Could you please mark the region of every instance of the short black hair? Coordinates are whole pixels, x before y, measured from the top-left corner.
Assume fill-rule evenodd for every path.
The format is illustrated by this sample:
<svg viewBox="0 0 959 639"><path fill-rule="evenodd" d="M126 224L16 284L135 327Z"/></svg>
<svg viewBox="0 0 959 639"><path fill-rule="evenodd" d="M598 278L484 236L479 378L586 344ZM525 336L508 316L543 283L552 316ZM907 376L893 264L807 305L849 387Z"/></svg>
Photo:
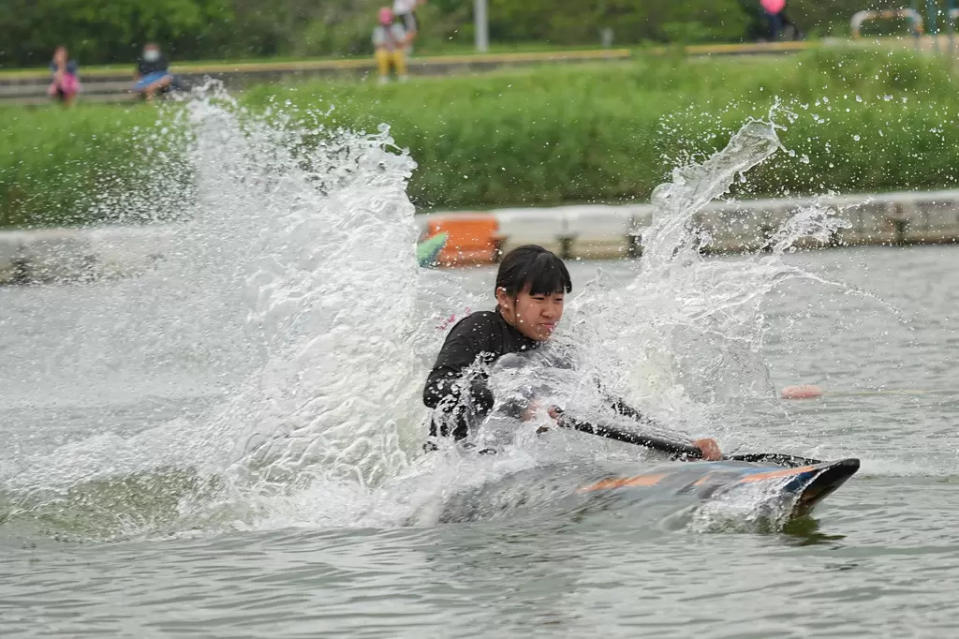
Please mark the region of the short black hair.
<svg viewBox="0 0 959 639"><path fill-rule="evenodd" d="M572 288L571 278L563 261L553 253L539 245L523 245L512 250L504 256L498 270L496 280L496 290L503 288L511 297L515 297L528 286L530 295L545 295L571 292Z"/></svg>

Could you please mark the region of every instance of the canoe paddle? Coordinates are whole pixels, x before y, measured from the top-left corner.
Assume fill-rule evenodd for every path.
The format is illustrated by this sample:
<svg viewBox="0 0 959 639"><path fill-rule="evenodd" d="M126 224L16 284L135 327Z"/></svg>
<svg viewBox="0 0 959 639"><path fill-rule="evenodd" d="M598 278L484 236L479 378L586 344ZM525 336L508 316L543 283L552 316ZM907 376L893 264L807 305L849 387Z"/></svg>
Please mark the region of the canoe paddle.
<svg viewBox="0 0 959 639"><path fill-rule="evenodd" d="M699 448L691 445L668 440L652 435L625 430L607 424L601 425L583 421L566 415L561 409L554 407L552 411L555 415L555 421L560 427L595 435L613 440L642 446L674 455L682 459L702 459L703 453ZM788 467L795 467L823 463L818 460L780 453L748 453L724 456L723 460L773 464Z"/></svg>
<svg viewBox="0 0 959 639"><path fill-rule="evenodd" d="M702 451L697 447L656 437L651 435L624 430L608 425L599 425L577 419L569 416L558 409L554 409L557 414L556 422L560 427L587 433L613 440L642 446L656 450L684 457L698 459L702 458Z"/></svg>

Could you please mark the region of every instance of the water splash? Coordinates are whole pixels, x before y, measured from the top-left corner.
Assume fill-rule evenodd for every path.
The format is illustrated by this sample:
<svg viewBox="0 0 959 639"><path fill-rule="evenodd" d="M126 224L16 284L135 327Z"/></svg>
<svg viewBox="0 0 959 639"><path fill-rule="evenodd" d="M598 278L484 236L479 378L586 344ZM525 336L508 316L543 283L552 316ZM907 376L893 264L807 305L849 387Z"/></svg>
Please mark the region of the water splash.
<svg viewBox="0 0 959 639"><path fill-rule="evenodd" d="M772 396L774 391L762 352L767 326L765 304L768 294L788 281L824 281L784 262L781 257L800 241L829 239L843 223L834 210L822 204L794 212L755 255L733 259L705 257L711 240L696 222L712 200L722 197L740 177L781 150L774 110L767 121L753 120L743 125L724 148L701 162L673 170L672 181L655 188L653 225L643 235L644 253L630 281L612 297L602 277L587 284L584 291L573 302L573 341L584 345L582 367L605 381L608 391L639 407L659 422L673 426L673 436L684 430L692 436L739 436L724 425L735 420L728 412L728 399ZM717 413L721 406L725 420Z"/></svg>
<svg viewBox="0 0 959 639"><path fill-rule="evenodd" d="M671 182L655 187L651 200L657 209L652 228L644 236L643 267L651 269L661 270L678 261L692 258L709 238L704 238L692 228L694 215L703 209L710 202L726 193L737 177L764 161L783 147L776 133L777 126L774 122L754 120L747 123L733 135L726 147L699 164L692 164L673 169Z"/></svg>
<svg viewBox="0 0 959 639"><path fill-rule="evenodd" d="M524 429L512 450L490 462L452 453L414 461L426 413L418 398L427 364L440 344L436 325L450 314L448 290L463 287L455 275L420 272L413 257L417 230L405 188L415 162L394 146L386 127L369 135L325 127L317 116L275 109L262 114L249 113L214 85L170 113L168 126L187 136L193 199L171 260L144 278L119 285L117 302L167 310L156 323L146 314L109 321L109 310L91 321L106 343L112 331L143 332L146 353L172 340L203 363L216 362L220 399L198 417L180 418L126 437L111 432L90 436L0 469L0 511L7 520L30 520L88 538L297 525L330 526L435 522L445 494L534 466L587 457L599 463L618 454L599 440L539 446L534 429ZM764 332L763 295L786 279L805 276L777 259L801 236L829 231L829 215L819 212L797 215L770 239L771 254L736 261L704 260L699 251L709 240L696 228L695 217L745 172L781 149L773 121L750 121L726 145L703 163L679 168L653 196L659 210L646 237L646 252L625 287L601 274L577 289L555 349L567 353L577 367L558 371L551 383L559 400L586 413L601 410L605 400L597 382L672 428L695 434L720 434L710 413L717 399L745 393L768 393L770 386L760 352ZM484 307L483 300L466 294L461 306Z"/></svg>
<svg viewBox="0 0 959 639"><path fill-rule="evenodd" d="M778 532L787 524L794 511L796 497L781 490L789 480L785 479L780 482L761 482L745 486L736 486L735 490L719 491L709 500L692 510L689 514L688 529L695 532L708 533L761 533Z"/></svg>
<svg viewBox="0 0 959 639"><path fill-rule="evenodd" d="M179 507L165 510L170 527L181 516L202 526L204 508L213 519L234 508L228 519L250 523L271 496L303 490L318 482L354 482L364 490L395 474L407 461L400 440L423 419L413 377L419 377L410 337L417 325L414 315L417 268L413 253L417 232L404 188L415 163L393 145L386 127L371 135L297 125L288 113L257 115L246 112L215 85L171 113L164 127L192 132L188 155L193 172L195 199L170 260L141 281L121 285L141 304L175 304L182 325L204 325L209 335L194 334L199 346L223 343L216 334L217 325L247 358L242 364L249 372L229 382L227 398L196 420L179 419L125 438L111 432L74 442L0 470L0 483L15 496L13 510L65 521L98 495L129 494L122 486L131 477L159 492L174 490ZM141 315L140 323L159 341L177 335L176 326L163 324L159 335ZM165 467L190 477L186 482L169 482ZM118 324L100 316L90 323L104 322L115 331ZM200 351L197 357L213 359L216 354Z"/></svg>

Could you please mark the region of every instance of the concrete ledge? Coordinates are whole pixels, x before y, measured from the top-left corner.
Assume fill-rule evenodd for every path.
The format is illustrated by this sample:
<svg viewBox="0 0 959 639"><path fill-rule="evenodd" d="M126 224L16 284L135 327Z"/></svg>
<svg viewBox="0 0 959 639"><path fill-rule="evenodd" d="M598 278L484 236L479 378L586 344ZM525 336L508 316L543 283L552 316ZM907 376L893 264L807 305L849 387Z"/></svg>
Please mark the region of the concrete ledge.
<svg viewBox="0 0 959 639"><path fill-rule="evenodd" d="M502 250L507 251L520 245L532 243L540 244L565 257L579 257L590 258L624 256L629 252L627 237L641 227L648 226L652 218L652 207L648 205L611 206L607 205L582 205L535 209L500 209L489 212L498 220L500 234L506 238Z"/></svg>
<svg viewBox="0 0 959 639"><path fill-rule="evenodd" d="M855 195L787 200L762 200L713 203L697 216L695 222L713 237L708 250L720 252L760 249L767 240L797 209L819 205L832 209L848 226L838 231L828 242L828 246L841 246L871 244L882 245L953 242L959 240L959 190L921 193L894 193L871 196ZM819 243L810 238L796 243L801 248L816 247Z"/></svg>
<svg viewBox="0 0 959 639"><path fill-rule="evenodd" d="M15 231L0 233L0 284L5 283L14 283L22 279L20 258L24 241L29 234L25 232Z"/></svg>
<svg viewBox="0 0 959 639"><path fill-rule="evenodd" d="M107 227L88 229L48 229L29 231L12 231L0 232L0 284L71 282L136 275L151 267L173 248L174 237L178 226L143 226L139 227Z"/></svg>
<svg viewBox="0 0 959 639"><path fill-rule="evenodd" d="M709 241L704 247L705 252L736 252L760 250L769 243L769 239L797 209L819 205L828 207L850 225L829 239L827 246L843 246L868 244L887 245L959 242L959 190L932 192L906 192L877 195L852 195L833 197L731 201L715 201L694 216L693 223ZM644 231L651 223L656 208L649 204L619 205L578 205L532 209L498 209L487 212L498 220L500 234L505 237L504 250L528 243L540 244L569 258L608 258L639 255ZM823 245L811 239L802 239L795 244L800 248L817 248ZM428 214L420 219L423 229L431 216L458 215L453 212Z"/></svg>
<svg viewBox="0 0 959 639"><path fill-rule="evenodd" d="M797 209L818 205L829 207L849 225L823 242L805 238L796 244L801 249L871 244L892 245L927 243L959 243L959 190L949 191L813 198L777 199L714 202L694 216L693 225L708 239L704 252L736 252L762 250L773 235ZM147 226L0 232L0 284L79 281L139 275L175 253L177 235L186 228L180 224ZM613 205L577 205L547 208L511 208L481 212L497 220L504 251L525 243L541 244L568 258L614 258L640 255L643 233L652 224L655 208L650 204ZM424 235L432 218L462 215L466 211L418 215L416 221Z"/></svg>
<svg viewBox="0 0 959 639"><path fill-rule="evenodd" d="M88 238L84 235L61 230L42 232L22 244L19 262L23 273L22 278L42 282L66 280L85 277L93 277L96 258Z"/></svg>

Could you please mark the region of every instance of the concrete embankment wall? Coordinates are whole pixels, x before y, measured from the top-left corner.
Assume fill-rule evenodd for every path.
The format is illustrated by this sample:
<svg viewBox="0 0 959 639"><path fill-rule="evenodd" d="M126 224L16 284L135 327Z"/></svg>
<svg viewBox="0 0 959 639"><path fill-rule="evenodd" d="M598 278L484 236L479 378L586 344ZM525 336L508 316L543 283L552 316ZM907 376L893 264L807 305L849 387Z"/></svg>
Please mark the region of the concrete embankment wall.
<svg viewBox="0 0 959 639"><path fill-rule="evenodd" d="M174 253L176 226L106 227L86 229L52 229L0 232L0 284L89 280L136 275L154 266L160 260L168 258Z"/></svg>
<svg viewBox="0 0 959 639"><path fill-rule="evenodd" d="M847 224L830 238L826 246L893 245L920 243L949 243L959 241L959 191L949 191L786 199L772 199L714 202L694 216L693 224L707 241L703 252L738 252L759 250L768 244L772 235L800 209L816 206L826 208ZM649 204L619 206L583 205L549 208L492 210L487 213L497 219L503 252L520 244L537 243L560 253L567 258L602 259L637 255L641 253L643 232L652 222L656 208ZM436 213L419 217L421 228L426 229L431 220L454 219L458 215L477 215L465 213ZM795 244L800 248L823 248L823 243L810 239L802 239Z"/></svg>
<svg viewBox="0 0 959 639"><path fill-rule="evenodd" d="M797 209L813 206L828 207L848 225L832 236L826 246L885 245L959 242L959 190L937 192L860 195L810 199L771 199L713 203L694 217L693 223L709 241L706 250L714 252L758 251ZM153 267L159 260L176 259L176 236L183 226L113 227L0 232L0 284L85 280L133 275ZM570 258L610 258L640 255L644 230L651 224L655 210L651 204L621 205L579 205L550 208L503 209L478 213L495 219L503 250L526 243L539 243ZM417 222L424 231L434 221L479 214L451 212L417 216ZM797 245L806 248L820 248L824 244L810 240Z"/></svg>

